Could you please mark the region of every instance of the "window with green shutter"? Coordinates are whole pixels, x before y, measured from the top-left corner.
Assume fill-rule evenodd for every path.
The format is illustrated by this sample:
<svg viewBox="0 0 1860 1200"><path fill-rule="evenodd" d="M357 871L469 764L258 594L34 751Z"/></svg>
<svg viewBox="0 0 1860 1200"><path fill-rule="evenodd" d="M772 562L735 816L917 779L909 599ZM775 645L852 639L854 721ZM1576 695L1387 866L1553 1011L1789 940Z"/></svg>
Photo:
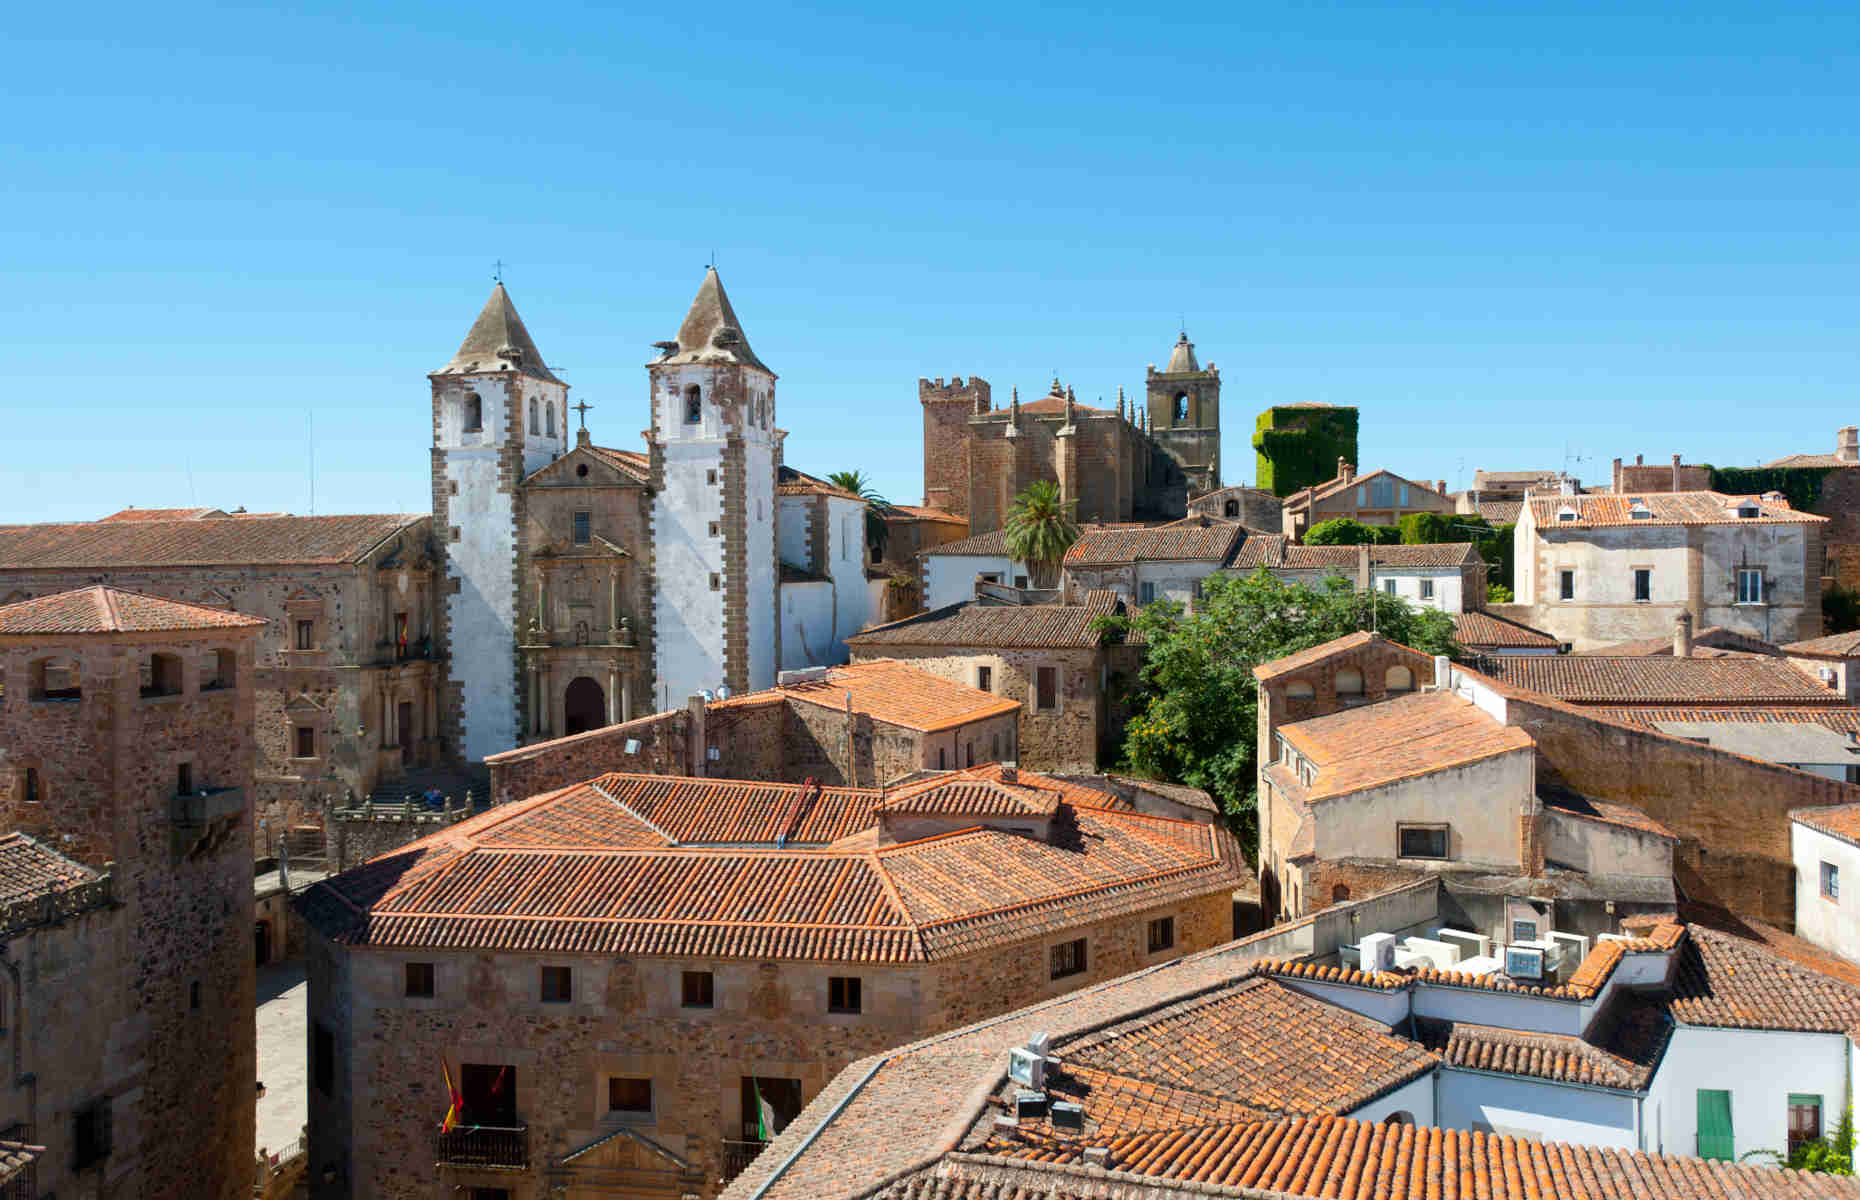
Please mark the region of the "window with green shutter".
<svg viewBox="0 0 1860 1200"><path fill-rule="evenodd" d="M1727 1090L1699 1089L1697 1093L1697 1155L1702 1158L1735 1161L1731 1107L1731 1093Z"/></svg>

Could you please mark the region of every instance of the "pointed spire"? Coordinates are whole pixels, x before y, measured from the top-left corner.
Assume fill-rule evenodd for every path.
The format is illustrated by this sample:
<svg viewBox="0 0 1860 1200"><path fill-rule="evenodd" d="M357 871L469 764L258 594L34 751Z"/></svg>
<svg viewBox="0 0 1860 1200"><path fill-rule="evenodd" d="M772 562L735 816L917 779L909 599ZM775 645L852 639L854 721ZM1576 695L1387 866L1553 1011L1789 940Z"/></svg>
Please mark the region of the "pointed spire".
<svg viewBox="0 0 1860 1200"><path fill-rule="evenodd" d="M1118 389L1117 412L1120 419L1126 417L1126 405L1124 389L1120 384Z"/></svg>
<svg viewBox="0 0 1860 1200"><path fill-rule="evenodd" d="M654 365L689 363L735 363L774 373L755 356L714 267L709 267L678 333L676 350L657 360Z"/></svg>
<svg viewBox="0 0 1860 1200"><path fill-rule="evenodd" d="M530 377L557 383L562 382L551 373L521 320L503 284L499 281L453 358L434 374L484 373L513 370Z"/></svg>
<svg viewBox="0 0 1860 1200"><path fill-rule="evenodd" d="M1193 345L1189 340L1185 331L1183 331L1171 354L1165 373L1172 374L1197 373L1201 370L1196 359Z"/></svg>

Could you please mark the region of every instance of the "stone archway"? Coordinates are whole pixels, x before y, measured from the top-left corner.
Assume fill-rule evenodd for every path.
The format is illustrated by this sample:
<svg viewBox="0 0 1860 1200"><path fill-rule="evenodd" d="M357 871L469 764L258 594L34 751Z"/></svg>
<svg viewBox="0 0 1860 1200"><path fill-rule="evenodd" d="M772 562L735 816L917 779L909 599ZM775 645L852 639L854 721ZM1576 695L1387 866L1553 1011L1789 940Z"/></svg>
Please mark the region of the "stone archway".
<svg viewBox="0 0 1860 1200"><path fill-rule="evenodd" d="M570 682L564 696L563 735L573 735L607 725L605 694L598 682L588 676L580 676Z"/></svg>

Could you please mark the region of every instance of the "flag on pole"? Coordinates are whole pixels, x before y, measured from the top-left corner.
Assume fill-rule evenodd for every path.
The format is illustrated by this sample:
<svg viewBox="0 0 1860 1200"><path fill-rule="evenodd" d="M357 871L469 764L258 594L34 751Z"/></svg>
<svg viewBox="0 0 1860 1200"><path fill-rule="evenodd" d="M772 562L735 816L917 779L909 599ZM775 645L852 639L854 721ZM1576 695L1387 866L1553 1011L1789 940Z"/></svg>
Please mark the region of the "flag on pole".
<svg viewBox="0 0 1860 1200"><path fill-rule="evenodd" d="M449 1101L449 1105L441 1124L440 1131L444 1133L450 1132L458 1123L462 1107L462 1097L454 1085L449 1071L449 1067L442 1056L442 1070L444 1074Z"/></svg>
<svg viewBox="0 0 1860 1200"><path fill-rule="evenodd" d="M757 1126L758 1140L765 1143L771 1140L777 1131L775 1127L775 1114L773 1109L760 1092L759 1081L751 1078L755 1091L757 1107Z"/></svg>

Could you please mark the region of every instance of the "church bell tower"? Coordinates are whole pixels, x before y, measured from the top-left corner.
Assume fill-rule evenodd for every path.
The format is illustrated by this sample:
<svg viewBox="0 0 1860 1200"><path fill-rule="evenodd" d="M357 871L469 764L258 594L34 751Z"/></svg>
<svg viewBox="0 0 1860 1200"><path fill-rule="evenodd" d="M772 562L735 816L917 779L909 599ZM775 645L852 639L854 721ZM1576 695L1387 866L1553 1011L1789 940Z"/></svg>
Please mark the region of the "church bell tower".
<svg viewBox="0 0 1860 1200"><path fill-rule="evenodd" d="M1220 379L1217 367L1212 362L1203 370L1196 360L1195 349L1184 331L1173 348L1165 370L1158 371L1152 363L1147 370L1147 410L1153 441L1179 465L1189 481L1191 494L1201 494L1220 488Z"/></svg>

